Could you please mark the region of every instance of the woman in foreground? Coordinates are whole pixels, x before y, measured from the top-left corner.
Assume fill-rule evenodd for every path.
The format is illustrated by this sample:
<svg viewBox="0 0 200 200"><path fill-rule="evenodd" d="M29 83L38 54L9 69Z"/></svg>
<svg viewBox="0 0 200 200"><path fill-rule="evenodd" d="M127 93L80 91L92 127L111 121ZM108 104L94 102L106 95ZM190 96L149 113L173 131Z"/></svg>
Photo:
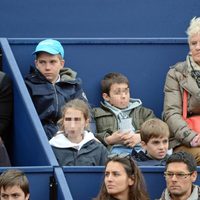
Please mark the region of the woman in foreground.
<svg viewBox="0 0 200 200"><path fill-rule="evenodd" d="M104 181L102 185L99 193L96 199L94 200L149 200L149 198L148 194L146 190L144 179L142 174L139 168L128 154L111 154L106 164L105 169L105 174Z"/></svg>

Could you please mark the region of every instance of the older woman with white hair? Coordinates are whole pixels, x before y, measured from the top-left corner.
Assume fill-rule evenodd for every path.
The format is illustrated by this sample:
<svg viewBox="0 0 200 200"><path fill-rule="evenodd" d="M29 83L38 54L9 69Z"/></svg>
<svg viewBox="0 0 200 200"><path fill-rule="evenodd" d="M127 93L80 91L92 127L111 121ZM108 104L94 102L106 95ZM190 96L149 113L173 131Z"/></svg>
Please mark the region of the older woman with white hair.
<svg viewBox="0 0 200 200"><path fill-rule="evenodd" d="M170 146L175 152L180 151L185 151L190 153L194 156L196 160L198 165L200 165L200 132L191 128L186 122L183 116L183 99L185 99L185 108L187 117L196 116L200 115L200 17L194 17L190 22L190 24L187 30L189 49L190 49L185 62L180 62L171 67L167 74L166 80L164 88L165 95L164 100L164 107L163 118L169 126L171 134L170 139ZM182 97L186 94L185 98Z"/></svg>

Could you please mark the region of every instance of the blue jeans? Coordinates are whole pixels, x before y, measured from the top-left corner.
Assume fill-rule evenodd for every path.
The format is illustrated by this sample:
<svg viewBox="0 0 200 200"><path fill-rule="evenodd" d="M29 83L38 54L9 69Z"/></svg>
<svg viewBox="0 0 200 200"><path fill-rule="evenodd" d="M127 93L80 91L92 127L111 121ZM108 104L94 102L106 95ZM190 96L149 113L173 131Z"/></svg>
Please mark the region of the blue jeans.
<svg viewBox="0 0 200 200"><path fill-rule="evenodd" d="M110 153L112 154L116 154L127 153L131 154L132 150L132 148L124 146L125 145L115 145L111 148ZM141 146L140 146L135 146L134 148L137 152L143 149L142 148Z"/></svg>

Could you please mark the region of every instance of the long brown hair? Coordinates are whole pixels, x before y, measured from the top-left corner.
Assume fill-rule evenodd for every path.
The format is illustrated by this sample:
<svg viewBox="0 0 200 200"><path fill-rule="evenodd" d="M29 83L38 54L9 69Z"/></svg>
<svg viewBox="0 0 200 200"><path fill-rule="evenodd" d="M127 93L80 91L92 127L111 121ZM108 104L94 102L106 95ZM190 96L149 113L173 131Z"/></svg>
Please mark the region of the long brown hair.
<svg viewBox="0 0 200 200"><path fill-rule="evenodd" d="M140 170L133 160L130 156L127 157L123 157L123 158L117 155L110 159L109 158L105 166L105 168L107 167L108 163L112 161L114 162L118 162L122 164L128 176L128 177L133 178L134 176L134 184L131 186L129 186L129 200L148 200L150 199L148 194L146 188L145 182L142 174ZM104 181L103 183L100 190L100 191L98 195L94 200L109 200L113 199L114 200L114 198L109 194L108 193Z"/></svg>

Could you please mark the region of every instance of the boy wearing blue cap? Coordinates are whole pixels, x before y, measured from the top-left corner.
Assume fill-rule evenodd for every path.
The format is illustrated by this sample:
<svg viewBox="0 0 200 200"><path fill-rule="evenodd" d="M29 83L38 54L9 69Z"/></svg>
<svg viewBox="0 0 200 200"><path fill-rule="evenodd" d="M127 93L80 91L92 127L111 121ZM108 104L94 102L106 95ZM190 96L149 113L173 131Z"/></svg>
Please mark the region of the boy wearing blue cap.
<svg viewBox="0 0 200 200"><path fill-rule="evenodd" d="M47 135L48 139L51 139L58 130L57 123L61 115L61 107L67 102L72 99L78 98L87 101L86 97L81 86L81 79L76 77L76 72L69 68L64 68L65 61L64 60L64 50L60 42L56 40L52 39L47 39L40 42L33 53L36 57L35 62L35 68L29 73L25 79L26 84L34 104L44 128Z"/></svg>

